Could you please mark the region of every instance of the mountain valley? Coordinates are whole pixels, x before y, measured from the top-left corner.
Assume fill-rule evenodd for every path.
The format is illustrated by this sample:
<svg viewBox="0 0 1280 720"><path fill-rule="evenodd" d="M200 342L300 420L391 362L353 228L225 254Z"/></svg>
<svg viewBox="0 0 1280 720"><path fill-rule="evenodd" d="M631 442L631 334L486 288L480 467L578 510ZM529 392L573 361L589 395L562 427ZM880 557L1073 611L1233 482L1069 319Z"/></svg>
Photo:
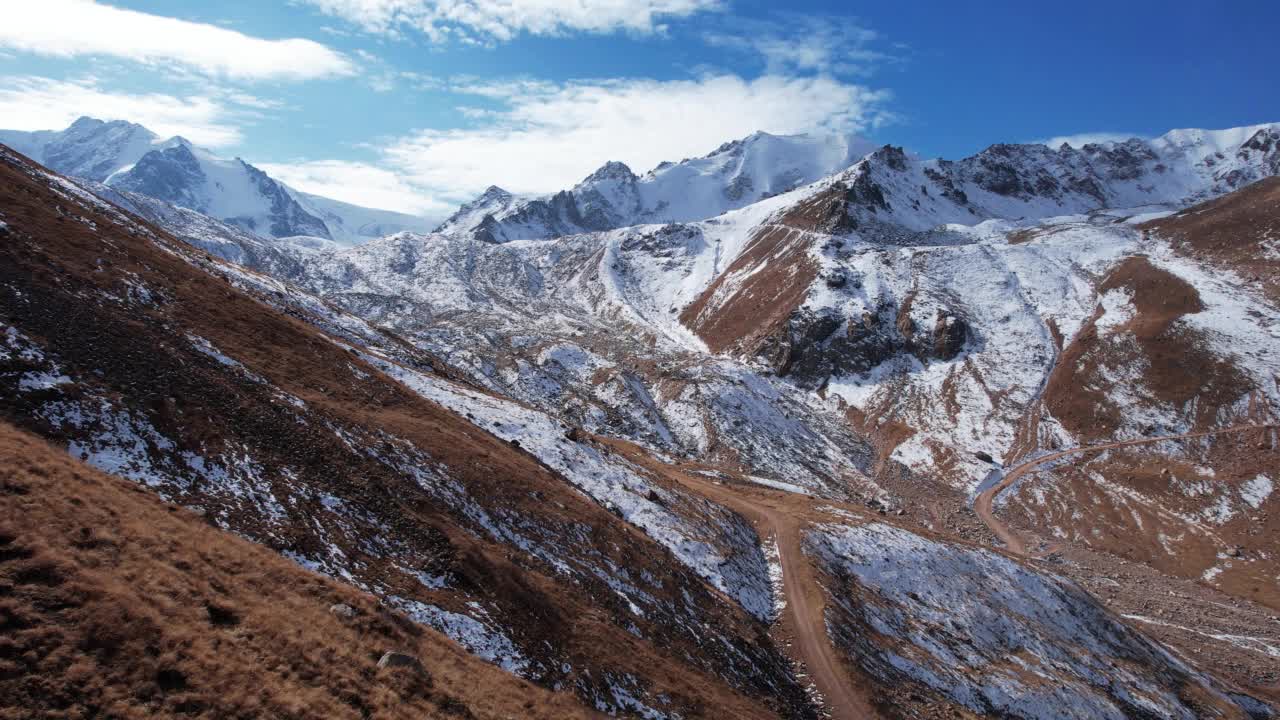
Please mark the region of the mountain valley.
<svg viewBox="0 0 1280 720"><path fill-rule="evenodd" d="M960 161L930 160L853 137L751 135L703 156L637 174L612 162L562 193L526 198L492 187L430 233L420 220L300 194L253 168L127 123L80 120L64 133L0 133L0 380L4 513L0 521L0 671L8 718L41 693L40 676L75 677L123 658L150 658L137 677L45 694L49 714L272 713L293 717L508 717L1269 718L1280 708L1280 548L1273 484L1280 479L1280 123L1079 146L997 145ZM155 640L110 636L103 614L163 625ZM250 673L271 679L254 699L219 697L218 688ZM80 648L72 658L40 645L37 627L56 628ZM146 685L126 699L111 684ZM385 653L415 657L389 670ZM71 523L69 506L94 511ZM312 663L340 669L308 676Z"/></svg>

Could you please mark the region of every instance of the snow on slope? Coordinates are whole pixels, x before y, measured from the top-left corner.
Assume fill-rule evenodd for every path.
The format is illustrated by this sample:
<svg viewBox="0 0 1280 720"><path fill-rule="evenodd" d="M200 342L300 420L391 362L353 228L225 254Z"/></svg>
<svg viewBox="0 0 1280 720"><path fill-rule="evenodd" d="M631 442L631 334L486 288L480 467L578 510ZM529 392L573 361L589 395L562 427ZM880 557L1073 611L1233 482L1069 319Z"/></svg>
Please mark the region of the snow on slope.
<svg viewBox="0 0 1280 720"><path fill-rule="evenodd" d="M714 276L715 256L738 252L729 224L708 223L697 226L647 226L628 231L572 236L549 241L519 241L494 245L464 234L390 236L355 248L309 254L298 259L304 270L295 281L352 312L388 326L470 374L474 382L594 432L626 438L663 452L720 458L749 468L750 473L843 497L869 489L864 471L868 451L849 431L831 405L774 378L765 378L729 359L708 362L701 343L676 321L670 310L685 283L690 294ZM758 214L742 211L743 222L755 222Z"/></svg>
<svg viewBox="0 0 1280 720"><path fill-rule="evenodd" d="M330 239L344 245L355 245L377 238L401 232L427 232L432 225L431 221L417 216L386 210L363 207L295 190L285 186L288 191L298 203L312 215L319 218L326 226Z"/></svg>
<svg viewBox="0 0 1280 720"><path fill-rule="evenodd" d="M664 488L647 478L638 467L585 443L567 439L567 426L553 418L504 399L464 388L438 377L410 370L373 355L364 355L367 361L419 394L450 409L497 436L527 450L610 511L638 527L718 589L735 599L746 610L762 620L771 619L772 599L767 566L756 533L745 520L720 507L676 489ZM688 508L683 514L671 508Z"/></svg>
<svg viewBox="0 0 1280 720"><path fill-rule="evenodd" d="M894 325L901 327L906 317L917 327L933 328L943 312L962 319L968 331L962 352L952 359L921 359L909 352L894 352L869 358L865 366L836 366L827 389L862 411L886 413L918 431L894 449L894 458L918 470L956 463L958 485L974 487L990 467L972 454L980 450L999 460L1012 449L1019 424L1053 367L1057 354L1051 322L1063 336L1072 337L1092 314L1096 303L1092 277L1123 256L1136 250L1139 234L1130 228L1100 228L1069 222L1041 241L1012 245L1000 240L959 245L888 249L869 243L850 243L846 249L823 257L825 265L845 273L850 285L839 289L820 288L806 300L807 310L845 318L846 327L889 310Z"/></svg>
<svg viewBox="0 0 1280 720"><path fill-rule="evenodd" d="M542 239L583 232L599 231L647 223L688 222L710 218L818 180L851 164L874 147L858 137L839 135L808 135L780 136L759 133L725 144L705 157L663 164L639 177L621 163L609 162L570 190L539 198L522 198L493 187L441 225L439 232L478 232L492 243L526 239Z"/></svg>
<svg viewBox="0 0 1280 720"><path fill-rule="evenodd" d="M1275 125L1223 131L1176 131L1156 141L1055 149L1038 146L996 146L962 162L922 161L889 147L868 155L849 170L697 223L635 226L602 232L492 244L506 222L488 221L487 233L400 234L352 249L301 253L288 278L366 318L391 326L468 370L476 381L598 432L614 432L670 453L728 447L773 479L818 490L839 477L858 477L866 465L809 433L826 421L807 423L788 413L832 414L832 403L808 396L819 387L878 424L891 419L914 430L891 447L893 459L924 473L944 468L952 486L971 491L990 469L975 452L1007 459L1019 452L1018 431L1056 364L1061 345L1082 329L1098 308L1095 281L1122 257L1153 250L1126 219L1276 171ZM834 212L800 240L817 272L785 329L791 348L787 365L761 368L752 354L715 364L688 361L707 353L704 341L681 322L681 311L721 278L758 236L795 208L824 198ZM845 145L757 135L696 160L661 167L641 179L612 163L553 203L606 226L628 212L675 187L752 176L800 157L814 173L852 151ZM1243 300L1239 307L1217 302L1236 324L1215 315L1213 333L1233 335L1214 351L1237 356L1260 385L1271 368L1264 358L1270 337L1261 324L1242 315L1260 309ZM1129 382L1113 398L1132 407L1131 434L1150 421L1176 428L1185 423L1172 411L1124 394ZM592 358L590 373L570 372L538 355L543 343L562 343ZM484 224L488 206L529 207L525 201L493 188L454 220ZM780 260L767 256L721 285L721 296ZM825 448L830 460L818 464L782 447L784 439ZM1073 439L1043 414L1040 441L1068 445ZM600 339L621 324L638 332L635 338ZM751 388L747 398L728 403L716 398L735 388ZM1098 209L1117 200L1144 203L1135 210ZM637 371L635 357L658 360L656 370ZM1202 273L1192 280L1208 292L1212 284ZM759 374L777 371L798 385Z"/></svg>
<svg viewBox="0 0 1280 720"><path fill-rule="evenodd" d="M310 235L329 238L330 234L323 221L307 212L284 187L241 159L228 160L180 140L166 149L147 153L135 164L109 176L105 182L110 187L145 195L208 215L263 237L277 238L299 235Z"/></svg>
<svg viewBox="0 0 1280 720"><path fill-rule="evenodd" d="M1121 143L1091 144L1078 149L1065 145L1055 150L1041 145L995 145L962 161L923 160L900 149L886 146L842 174L840 179L851 187L851 213L856 219L921 232L949 223L972 225L987 219L1028 220L1096 211L1105 208L1135 208L1154 205L1178 207L1229 192L1257 180L1280 173L1279 123L1222 130L1176 130L1152 141L1133 139Z"/></svg>
<svg viewBox="0 0 1280 720"><path fill-rule="evenodd" d="M815 527L805 535L805 547L841 585L832 590L835 609L827 612L828 629L851 659L884 681L919 683L982 715L1028 718L1063 718L1123 720L1130 717L1201 718L1205 703L1242 712L1205 678L1115 618L1079 588L1062 579L1032 571L998 554L935 541L882 523L853 527L830 524Z"/></svg>

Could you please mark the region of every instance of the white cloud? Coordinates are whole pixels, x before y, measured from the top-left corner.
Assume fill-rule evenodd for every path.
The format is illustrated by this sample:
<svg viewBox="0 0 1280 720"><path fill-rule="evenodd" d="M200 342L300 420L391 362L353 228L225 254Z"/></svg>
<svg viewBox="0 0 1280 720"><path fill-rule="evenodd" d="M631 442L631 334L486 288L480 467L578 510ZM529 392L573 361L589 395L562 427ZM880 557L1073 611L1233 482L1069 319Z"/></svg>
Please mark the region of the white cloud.
<svg viewBox="0 0 1280 720"><path fill-rule="evenodd" d="M473 42L507 41L521 33L537 35L558 35L571 32L604 33L624 31L642 34L665 32L664 18L683 18L699 12L721 9L722 0L300 0L326 13L350 21L371 32L397 34L407 29L418 30L436 42L452 38Z"/></svg>
<svg viewBox="0 0 1280 720"><path fill-rule="evenodd" d="M571 186L609 160L621 160L642 173L663 161L703 155L726 141L760 130L782 134L806 131L855 132L882 124L892 118L883 108L889 94L825 77L797 78L766 76L751 81L732 75L713 75L685 81L623 80L557 84L534 80L482 81L471 77L437 81L445 91L499 103L501 109L461 108L477 125L454 130L421 130L380 148L381 160L373 164L330 160L258 165L268 173L301 190L343 201L440 218L493 183L518 193L546 193Z"/></svg>
<svg viewBox="0 0 1280 720"><path fill-rule="evenodd" d="M476 114L482 123L472 128L418 131L383 150L388 164L401 172L412 185L434 192L469 195L495 183L517 193L546 192L573 185L608 160L619 160L642 172L663 161L702 155L726 141L760 130L783 134L813 130L856 132L881 124L890 117L882 108L889 94L824 76L809 78L765 76L750 81L733 75L710 75L695 79L674 81L624 80L551 85L539 82L475 84L454 88L504 102L503 110Z"/></svg>
<svg viewBox="0 0 1280 720"><path fill-rule="evenodd" d="M123 9L88 0L35 0L5 3L0 28L0 47L54 57L108 56L157 65L178 63L212 76L244 80L294 80L353 75L357 68L347 57L319 43L304 39L269 40L250 36L227 28Z"/></svg>
<svg viewBox="0 0 1280 720"><path fill-rule="evenodd" d="M112 92L100 89L92 79L65 81L33 76L0 78L0 116L6 129L23 130L63 129L83 114L109 120L121 119L142 124L163 137L182 135L198 145L217 148L237 144L242 137L235 121L251 112L228 107L228 99L201 95L177 96L153 93L135 94ZM250 104L263 102L252 96L239 95L240 100Z"/></svg>
<svg viewBox="0 0 1280 720"><path fill-rule="evenodd" d="M367 207L392 210L428 217L442 218L454 209L454 204L426 190L412 186L406 179L396 172L365 163L330 160L289 163L256 163L258 167L271 176L298 190Z"/></svg>
<svg viewBox="0 0 1280 720"><path fill-rule="evenodd" d="M1122 142L1134 138L1143 138L1144 136L1134 133L1110 132L1094 132L1060 136L1034 141L1056 149L1064 143L1078 149L1087 144L1098 144L1116 142Z"/></svg>
<svg viewBox="0 0 1280 720"><path fill-rule="evenodd" d="M752 53L760 57L769 73L816 72L844 75L868 75L876 66L898 60L897 56L872 48L880 38L878 33L862 26L855 20L849 18L795 15L785 15L769 21L737 19L725 24L725 28L706 34L703 38L711 45Z"/></svg>

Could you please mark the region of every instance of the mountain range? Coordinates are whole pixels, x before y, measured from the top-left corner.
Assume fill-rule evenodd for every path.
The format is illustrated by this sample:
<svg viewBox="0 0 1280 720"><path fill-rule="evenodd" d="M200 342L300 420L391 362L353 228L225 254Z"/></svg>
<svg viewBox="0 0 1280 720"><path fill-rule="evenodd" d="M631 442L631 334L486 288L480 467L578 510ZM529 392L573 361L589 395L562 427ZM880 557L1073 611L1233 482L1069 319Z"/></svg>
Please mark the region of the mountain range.
<svg viewBox="0 0 1280 720"><path fill-rule="evenodd" d="M1280 469L1280 123L1071 147L1001 144L952 162L847 137L754 135L639 175L613 161L563 192L520 198L493 186L432 232L399 231L343 247L317 205L240 161L222 161L178 139L159 143L137 125L81 121L63 134L0 135L0 253L2 447L23 447L0 473L5 493L34 508L63 507L81 482L128 519L133 502L106 472L145 488L147 519L169 502L174 520L39 533L25 529L49 510L0 517L0 573L9 590L0 617L30 649L47 626L77 637L84 667L147 666L151 709L199 704L211 717L244 710L217 687L228 670L180 647L213 631L275 688L295 688L308 665L280 662L278 638L294 637L298 653L337 657L302 626L321 624L365 644L341 661L362 679L336 675L302 701L316 716L387 711L386 692L428 710L449 700L476 717L508 717L511 682L528 683L529 716L767 717L1264 718L1280 709L1277 481ZM163 647L120 639L115 656L97 651L101 629L49 598L66 582L106 582L80 567L139 573L118 546L155 546L147 573L174 572L175 599L126 618L169 618ZM194 521L250 540L333 584L273 592L297 617L268 617L227 563L249 551L202 528L203 543L235 549L199 560L218 586L191 579L172 537ZM61 696L99 705L112 693L43 658L0 676L6 695L48 676ZM510 673L479 673L473 690L426 662L461 649ZM382 663L395 638L416 648L397 670ZM43 457L44 470L18 470L17 457Z"/></svg>
<svg viewBox="0 0 1280 720"><path fill-rule="evenodd" d="M226 159L195 146L182 137L163 139L141 125L119 120L107 122L83 116L65 130L28 132L0 130L0 141L58 172L100 183L119 190L135 192L207 215L264 238L317 237L347 246L395 232L430 228L428 220L401 213L366 208L296 191L239 158Z"/></svg>

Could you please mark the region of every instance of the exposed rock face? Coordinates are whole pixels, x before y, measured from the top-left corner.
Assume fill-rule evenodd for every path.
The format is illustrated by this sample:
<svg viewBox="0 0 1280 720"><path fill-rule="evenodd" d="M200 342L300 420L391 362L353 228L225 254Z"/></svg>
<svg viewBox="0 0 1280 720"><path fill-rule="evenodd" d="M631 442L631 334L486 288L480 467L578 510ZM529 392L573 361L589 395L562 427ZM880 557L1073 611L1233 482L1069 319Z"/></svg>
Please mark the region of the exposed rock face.
<svg viewBox="0 0 1280 720"><path fill-rule="evenodd" d="M130 171L117 178L111 185L122 190L137 193L203 212L206 204L195 195L194 190L205 182L206 177L189 144L179 143L172 147L148 153L141 158Z"/></svg>
<svg viewBox="0 0 1280 720"><path fill-rule="evenodd" d="M831 376L865 373L900 353L912 353L922 362L953 360L962 352L969 334L968 324L962 318L948 311L939 313L930 332L921 336L909 315L886 305L855 318L842 317L829 309L818 310L800 309L789 318L785 331L768 339L758 353L775 371L809 387L819 387Z"/></svg>
<svg viewBox="0 0 1280 720"><path fill-rule="evenodd" d="M419 671L423 670L422 664L418 658L412 655L406 653L391 651L387 651L382 656L377 663L377 668L405 668Z"/></svg>
<svg viewBox="0 0 1280 720"><path fill-rule="evenodd" d="M226 218L229 222L245 227L260 234L276 237L305 236L331 238L328 229L322 220L306 212L292 196L278 183L257 168L243 161L239 161L261 196L265 198L269 204L268 219L269 227L265 230L256 226L258 221L251 217L241 219L236 217Z"/></svg>
<svg viewBox="0 0 1280 720"><path fill-rule="evenodd" d="M734 717L773 717L772 703L797 720L812 717L800 685L760 619L770 607L767 567L750 524L721 507L662 485L662 477L563 438L562 426L547 416L452 380L441 364L401 340L281 282L222 263L0 148L0 212L18 240L0 244L0 398L0 417L69 444L74 456L146 486L146 491L205 511L209 522L266 545L305 566L369 591L416 622L441 629L473 652L538 684L563 686L615 714L630 708L607 678L626 678L626 697L687 717L698 707L725 707ZM223 628L251 623L246 604L199 607L199 620ZM501 423L522 412L518 434L496 435L468 418L485 414ZM452 412L425 395L438 390L462 405ZM631 526L662 514L650 536ZM566 476L581 482L598 500L566 483Z"/></svg>
<svg viewBox="0 0 1280 720"><path fill-rule="evenodd" d="M801 310L791 317L785 335L769 344L761 355L779 372L806 386L818 387L831 376L867 372L906 347L901 334L893 325L893 308L883 307L876 312L869 312L858 318L848 318L821 311Z"/></svg>
<svg viewBox="0 0 1280 720"><path fill-rule="evenodd" d="M873 148L855 136L777 136L757 132L749 137L726 143L704 157L687 159L677 163L665 162L641 176L622 163L610 161L570 189L543 196L486 200L484 195L465 205L438 228L437 233L482 232L486 240L501 242L524 239L548 239L569 234L610 230L632 225L703 220L810 183L847 167Z"/></svg>
<svg viewBox="0 0 1280 720"><path fill-rule="evenodd" d="M1280 172L1280 125L1222 131L1175 131L1151 141L1132 139L1121 143L1089 144L1077 149L1065 144L1055 150L1041 144L997 144L961 161L923 160L905 154L901 149L887 146L865 157L839 178L849 188L847 213L853 218L844 228L863 226L869 235L885 235L892 241L901 230L922 232L946 223L972 224L985 218L1033 218L1083 213L1099 209L1164 204L1180 205L1228 192ZM865 228L871 219L894 227Z"/></svg>
<svg viewBox="0 0 1280 720"><path fill-rule="evenodd" d="M933 331L932 342L929 348L929 357L943 361L949 361L959 355L963 348L968 335L968 327L964 320L949 311L938 312Z"/></svg>

